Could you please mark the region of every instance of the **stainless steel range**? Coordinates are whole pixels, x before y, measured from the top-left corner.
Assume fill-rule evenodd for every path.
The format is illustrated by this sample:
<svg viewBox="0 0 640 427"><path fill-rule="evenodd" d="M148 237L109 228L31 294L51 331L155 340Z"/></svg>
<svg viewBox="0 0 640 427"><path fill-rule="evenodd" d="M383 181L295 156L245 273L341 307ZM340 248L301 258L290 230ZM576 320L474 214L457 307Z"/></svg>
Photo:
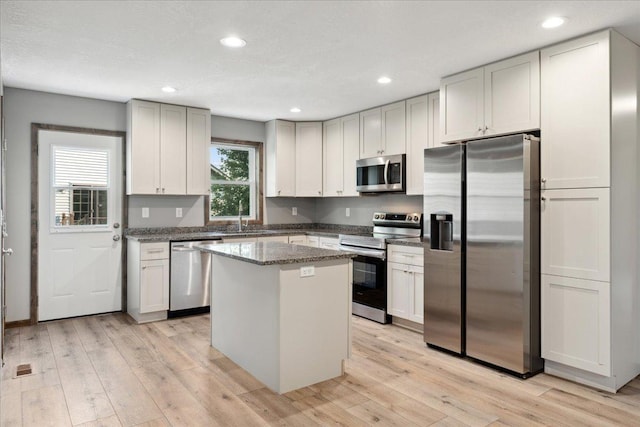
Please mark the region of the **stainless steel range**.
<svg viewBox="0 0 640 427"><path fill-rule="evenodd" d="M384 213L376 212L373 216L373 235L339 235L340 250L349 251L358 255L353 261L353 295L352 310L354 314L382 323L388 323L389 319L387 312L387 282L386 249L388 240L393 239L411 237L420 237L422 232L422 213Z"/></svg>

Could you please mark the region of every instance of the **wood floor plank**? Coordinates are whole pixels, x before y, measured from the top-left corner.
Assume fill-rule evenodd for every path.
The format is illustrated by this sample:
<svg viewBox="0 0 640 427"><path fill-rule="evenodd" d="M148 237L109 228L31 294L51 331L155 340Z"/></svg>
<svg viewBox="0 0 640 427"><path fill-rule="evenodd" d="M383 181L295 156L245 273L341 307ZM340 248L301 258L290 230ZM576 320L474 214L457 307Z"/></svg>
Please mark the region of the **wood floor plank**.
<svg viewBox="0 0 640 427"><path fill-rule="evenodd" d="M89 351L88 355L101 381L115 411L123 425L130 426L160 418L164 416L144 387L137 378L122 356L115 347L111 346L105 349Z"/></svg>
<svg viewBox="0 0 640 427"><path fill-rule="evenodd" d="M292 401L265 388L261 388L241 395L240 398L267 422L272 425L287 426L315 426L321 425L304 414L302 410L294 405Z"/></svg>
<svg viewBox="0 0 640 427"><path fill-rule="evenodd" d="M381 405L376 402L368 400L368 401L356 406L346 409L351 413L357 416L369 425L392 426L406 427L418 425L401 416L382 405Z"/></svg>
<svg viewBox="0 0 640 427"><path fill-rule="evenodd" d="M112 415L112 416L91 421L81 424L76 425L75 427L123 427L116 415Z"/></svg>
<svg viewBox="0 0 640 427"><path fill-rule="evenodd" d="M139 379L145 387L164 415L172 425L207 426L219 425L216 421L208 412L174 375L173 371L169 370L160 362L155 362L139 368L134 371Z"/></svg>
<svg viewBox="0 0 640 427"><path fill-rule="evenodd" d="M72 426L67 408L64 394L60 385L53 386L45 386L40 388L27 390L22 393L22 410L23 426L43 427L48 426L55 427Z"/></svg>
<svg viewBox="0 0 640 427"><path fill-rule="evenodd" d="M72 322L55 322L48 325L48 331L62 387L67 403L71 421L75 425L109 417L115 414L107 395L83 347Z"/></svg>
<svg viewBox="0 0 640 427"><path fill-rule="evenodd" d="M145 344L147 348L153 356L164 364L170 369L174 371L178 371L187 369L191 369L197 366L197 363L192 360L189 356L168 337L161 333L154 324L133 325L132 329L140 340Z"/></svg>
<svg viewBox="0 0 640 427"><path fill-rule="evenodd" d="M20 378L22 391L37 389L43 387L61 384L60 381L53 353L46 324L40 324L32 326L20 328L20 363L30 363L32 368L33 373Z"/></svg>
<svg viewBox="0 0 640 427"><path fill-rule="evenodd" d="M315 391L318 396L320 396L338 406L345 409L367 402L369 399L365 396L350 388L343 384L340 377L339 378L326 381L310 386L309 388Z"/></svg>
<svg viewBox="0 0 640 427"><path fill-rule="evenodd" d="M182 384L206 409L209 413L221 425L234 426L254 426L267 425L267 423L228 388L210 371L202 367L198 367L193 369L180 371L175 373L176 377L180 380Z"/></svg>
<svg viewBox="0 0 640 427"><path fill-rule="evenodd" d="M322 397L317 395L311 395L297 400L292 403L295 407L301 410L303 414L321 425L332 425L354 427L360 426L364 427L368 425L365 421L350 413L345 409Z"/></svg>
<svg viewBox="0 0 640 427"><path fill-rule="evenodd" d="M13 427L22 426L22 392L7 393L3 392L0 395L0 425L4 427Z"/></svg>

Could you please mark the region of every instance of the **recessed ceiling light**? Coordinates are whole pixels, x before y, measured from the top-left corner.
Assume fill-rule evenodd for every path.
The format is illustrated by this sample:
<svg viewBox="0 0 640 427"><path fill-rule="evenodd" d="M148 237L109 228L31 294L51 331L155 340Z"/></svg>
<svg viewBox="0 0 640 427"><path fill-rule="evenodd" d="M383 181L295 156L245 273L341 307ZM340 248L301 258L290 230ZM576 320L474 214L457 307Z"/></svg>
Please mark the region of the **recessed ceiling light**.
<svg viewBox="0 0 640 427"><path fill-rule="evenodd" d="M173 87L169 86L165 86L161 88L162 91L166 93L171 93L176 92L176 89Z"/></svg>
<svg viewBox="0 0 640 427"><path fill-rule="evenodd" d="M246 45L246 41L242 39L237 37L232 36L230 37L221 38L220 43L223 45L227 47L236 48L244 47Z"/></svg>
<svg viewBox="0 0 640 427"><path fill-rule="evenodd" d="M389 77L383 76L379 78L378 78L377 82L381 84L387 84L391 82L392 81Z"/></svg>
<svg viewBox="0 0 640 427"><path fill-rule="evenodd" d="M566 22L566 18L557 16L554 16L549 18L542 22L541 26L546 29L549 29L558 27L562 25Z"/></svg>
<svg viewBox="0 0 640 427"><path fill-rule="evenodd" d="M290 109L290 112L294 113L298 113L301 112L301 109L297 107L294 107Z"/></svg>

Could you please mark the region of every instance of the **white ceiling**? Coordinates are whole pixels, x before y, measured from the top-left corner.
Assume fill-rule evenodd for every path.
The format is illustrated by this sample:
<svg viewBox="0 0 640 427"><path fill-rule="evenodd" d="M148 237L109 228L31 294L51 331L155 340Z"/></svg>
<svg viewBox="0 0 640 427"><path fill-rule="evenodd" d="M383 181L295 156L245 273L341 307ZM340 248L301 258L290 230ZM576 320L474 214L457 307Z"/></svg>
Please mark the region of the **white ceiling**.
<svg viewBox="0 0 640 427"><path fill-rule="evenodd" d="M299 120L323 120L438 89L440 77L610 26L640 45L640 1L231 1L227 2L183 1L1 1L1 72L6 86L118 101L138 98L211 108L213 114L264 121L276 118ZM219 39L232 33L246 39L248 46L237 51L220 46ZM540 28L540 21L553 14L568 17L567 25L551 31ZM394 81L385 87L375 82L380 75L388 75ZM159 90L167 84L179 89L175 94L165 94ZM293 105L303 109L299 114L288 112Z"/></svg>

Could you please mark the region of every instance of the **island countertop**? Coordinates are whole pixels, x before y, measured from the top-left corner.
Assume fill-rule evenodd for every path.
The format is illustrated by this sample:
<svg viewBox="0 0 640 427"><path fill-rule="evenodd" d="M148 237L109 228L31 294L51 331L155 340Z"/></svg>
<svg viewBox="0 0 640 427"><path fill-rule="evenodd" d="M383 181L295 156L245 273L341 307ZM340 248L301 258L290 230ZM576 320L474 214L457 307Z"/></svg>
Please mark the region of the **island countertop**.
<svg viewBox="0 0 640 427"><path fill-rule="evenodd" d="M259 265L277 265L313 262L352 258L356 256L355 254L327 249L296 245L278 242L266 242L248 243L243 243L204 244L195 246L199 250Z"/></svg>

